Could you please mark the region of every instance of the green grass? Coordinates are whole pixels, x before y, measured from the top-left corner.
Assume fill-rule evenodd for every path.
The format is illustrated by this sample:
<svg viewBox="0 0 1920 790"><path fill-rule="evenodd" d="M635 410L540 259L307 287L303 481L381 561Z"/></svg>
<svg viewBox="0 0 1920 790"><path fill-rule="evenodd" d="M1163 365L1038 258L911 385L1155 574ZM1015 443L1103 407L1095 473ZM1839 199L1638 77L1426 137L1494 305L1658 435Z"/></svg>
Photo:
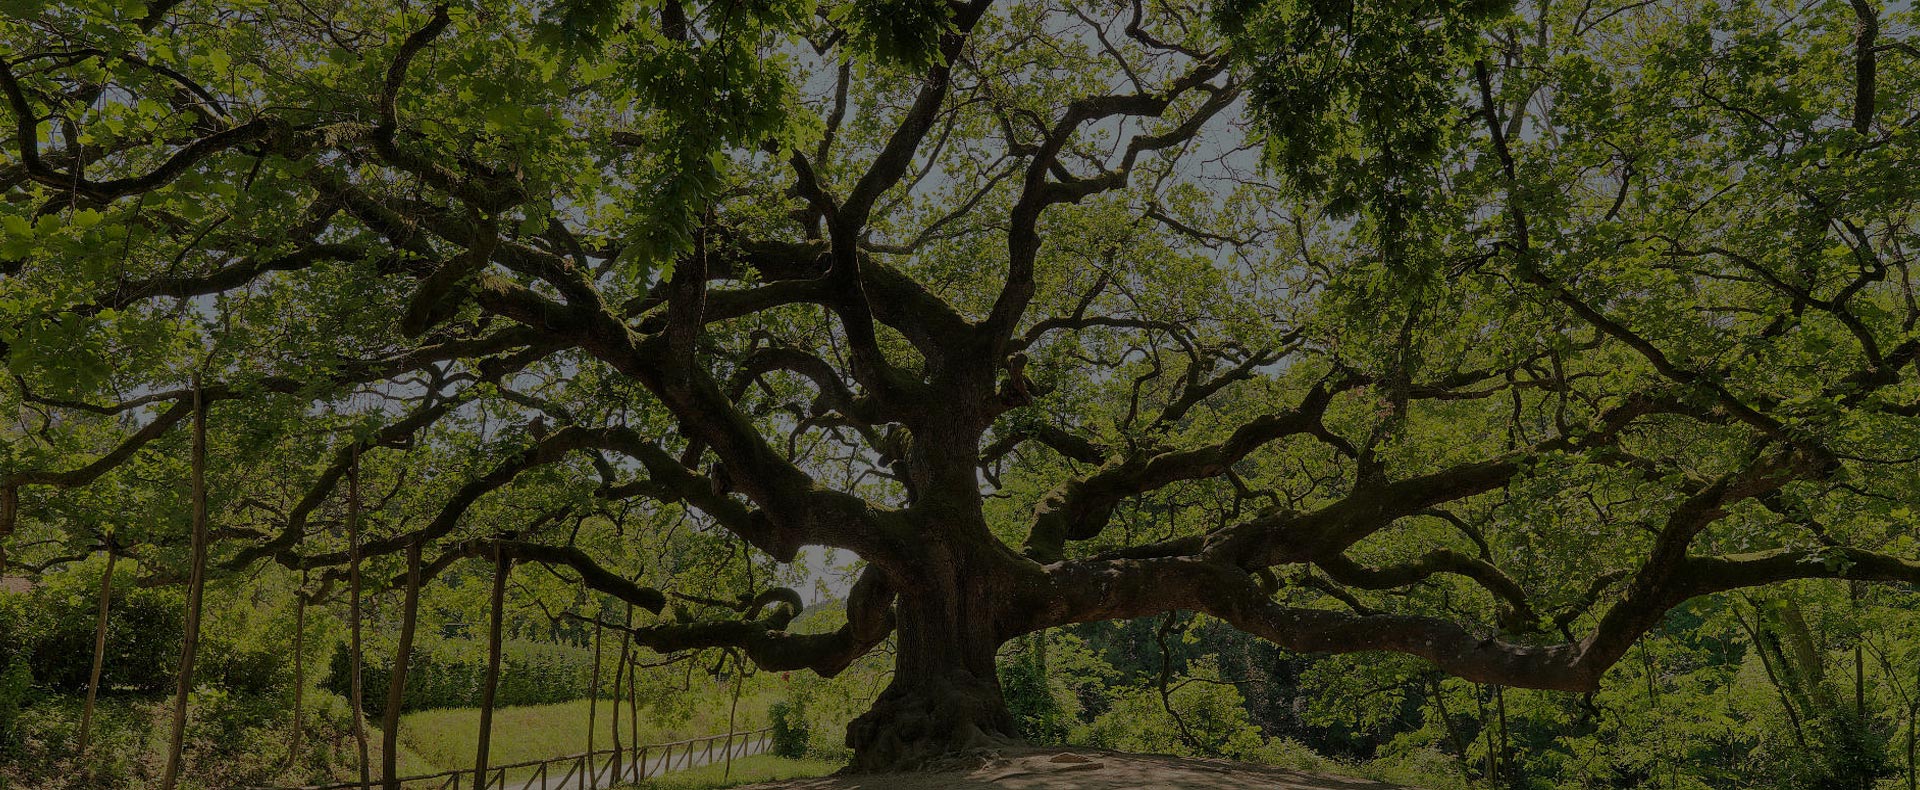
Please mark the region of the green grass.
<svg viewBox="0 0 1920 790"><path fill-rule="evenodd" d="M489 762L498 765L570 755L587 751L588 700L495 709ZM403 748L440 770L472 767L479 733L479 709L473 708L424 710L402 715L400 739ZM692 715L683 719L659 715L652 707L642 706L639 717L638 743L646 745L727 732L727 699L711 704L694 704ZM768 706L775 700L769 693L741 697L736 728L743 731L766 727ZM602 699L598 705L594 744L597 751L612 747L611 701ZM629 715L624 704L621 708L621 742L631 744L636 738L629 731Z"/></svg>
<svg viewBox="0 0 1920 790"><path fill-rule="evenodd" d="M629 786L637 790L708 790L762 782L818 777L830 774L839 768L837 764L819 760L803 759L798 760L767 755L757 755L734 760L728 776L724 765L712 765L675 773Z"/></svg>

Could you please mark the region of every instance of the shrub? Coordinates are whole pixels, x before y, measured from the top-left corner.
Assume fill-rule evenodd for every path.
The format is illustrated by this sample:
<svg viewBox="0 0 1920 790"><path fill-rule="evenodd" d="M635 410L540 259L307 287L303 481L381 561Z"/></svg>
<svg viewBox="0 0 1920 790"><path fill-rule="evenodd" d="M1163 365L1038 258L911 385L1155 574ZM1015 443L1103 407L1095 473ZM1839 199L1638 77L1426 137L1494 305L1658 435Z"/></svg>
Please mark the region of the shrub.
<svg viewBox="0 0 1920 790"><path fill-rule="evenodd" d="M32 675L23 657L16 656L0 664L0 762L4 762L18 755L22 747L19 725L22 711L28 703L32 680Z"/></svg>
<svg viewBox="0 0 1920 790"><path fill-rule="evenodd" d="M40 586L25 594L6 595L18 609L11 622L0 623L16 634L14 650L26 654L33 680L48 691L82 692L88 683L94 644L100 577L94 563L83 563L66 572L46 574ZM111 600L101 682L107 688L130 687L147 692L169 688L184 632L184 602L180 591L136 588L129 577L116 574Z"/></svg>
<svg viewBox="0 0 1920 790"><path fill-rule="evenodd" d="M798 701L781 701L773 704L769 709L771 732L771 752L777 756L798 759L807 757L810 736L810 729L803 704Z"/></svg>
<svg viewBox="0 0 1920 790"><path fill-rule="evenodd" d="M1002 659L999 672L1004 697L1022 738L1037 744L1063 744L1076 721L1075 711L1070 710L1070 704L1076 701L1071 691L1062 684L1056 683L1049 673L1044 649L1035 637L1022 641L1016 651Z"/></svg>
<svg viewBox="0 0 1920 790"><path fill-rule="evenodd" d="M1188 676L1176 679L1164 701L1156 687L1144 686L1119 691L1110 710L1074 735L1076 741L1114 750L1191 756L1243 758L1254 756L1264 743L1260 732L1251 720L1237 686L1221 680L1217 667L1211 657L1193 662Z"/></svg>
<svg viewBox="0 0 1920 790"><path fill-rule="evenodd" d="M587 697L591 685L592 651L578 647L513 640L502 645L502 663L495 701L496 706L534 705L568 701ZM410 658L407 686L402 700L402 710L479 706L486 669L486 651L473 642L449 641L417 647ZM392 656L369 653L364 656L363 674L364 706L370 716L384 713L385 693L390 677ZM336 647L322 688L344 697L350 693L350 658L346 644Z"/></svg>

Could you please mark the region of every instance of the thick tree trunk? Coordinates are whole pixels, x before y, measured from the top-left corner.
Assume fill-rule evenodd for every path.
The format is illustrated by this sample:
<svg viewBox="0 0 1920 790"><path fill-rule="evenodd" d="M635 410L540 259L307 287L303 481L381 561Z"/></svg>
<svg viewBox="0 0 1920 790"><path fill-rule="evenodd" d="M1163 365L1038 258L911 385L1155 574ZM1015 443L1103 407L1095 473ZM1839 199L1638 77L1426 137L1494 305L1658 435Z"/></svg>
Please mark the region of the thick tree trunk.
<svg viewBox="0 0 1920 790"><path fill-rule="evenodd" d="M1005 605L1005 588L993 582L998 574L968 571L971 564L963 561L931 565L938 569L902 591L897 604L897 655L895 677L870 710L849 724L847 743L855 752L851 768L861 772L916 768L950 757L1015 742L1017 730L997 678L994 658L1003 639L998 632L998 614Z"/></svg>

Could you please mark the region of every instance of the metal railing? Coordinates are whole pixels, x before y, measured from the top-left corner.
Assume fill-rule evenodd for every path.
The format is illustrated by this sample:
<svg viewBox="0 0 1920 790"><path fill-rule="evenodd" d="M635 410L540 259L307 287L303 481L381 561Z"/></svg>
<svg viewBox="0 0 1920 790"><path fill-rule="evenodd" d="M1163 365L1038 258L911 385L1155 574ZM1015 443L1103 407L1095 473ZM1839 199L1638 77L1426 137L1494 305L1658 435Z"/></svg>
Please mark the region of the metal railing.
<svg viewBox="0 0 1920 790"><path fill-rule="evenodd" d="M671 771L711 765L728 756L751 756L745 751L768 738L770 728L697 737L670 742L601 750L546 759L487 766L484 782L475 780L475 770L471 768L398 778L400 785L407 790L595 790L626 782L636 782ZM355 780L311 785L255 788L255 790L358 790L363 784ZM529 768L533 769L526 777L509 782L506 772ZM377 789L383 785L377 778L367 786Z"/></svg>

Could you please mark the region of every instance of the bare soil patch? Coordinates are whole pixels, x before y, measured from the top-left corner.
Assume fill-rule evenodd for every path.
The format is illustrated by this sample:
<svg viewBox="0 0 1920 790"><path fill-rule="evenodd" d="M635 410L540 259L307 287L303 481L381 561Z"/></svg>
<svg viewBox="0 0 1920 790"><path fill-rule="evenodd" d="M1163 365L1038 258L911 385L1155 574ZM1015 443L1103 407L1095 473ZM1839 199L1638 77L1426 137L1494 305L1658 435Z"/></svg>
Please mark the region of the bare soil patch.
<svg viewBox="0 0 1920 790"><path fill-rule="evenodd" d="M1311 774L1225 760L1193 759L1081 749L1004 750L947 766L941 771L831 777L754 785L741 790L1130 790L1150 788L1157 790L1412 790L1367 780Z"/></svg>

